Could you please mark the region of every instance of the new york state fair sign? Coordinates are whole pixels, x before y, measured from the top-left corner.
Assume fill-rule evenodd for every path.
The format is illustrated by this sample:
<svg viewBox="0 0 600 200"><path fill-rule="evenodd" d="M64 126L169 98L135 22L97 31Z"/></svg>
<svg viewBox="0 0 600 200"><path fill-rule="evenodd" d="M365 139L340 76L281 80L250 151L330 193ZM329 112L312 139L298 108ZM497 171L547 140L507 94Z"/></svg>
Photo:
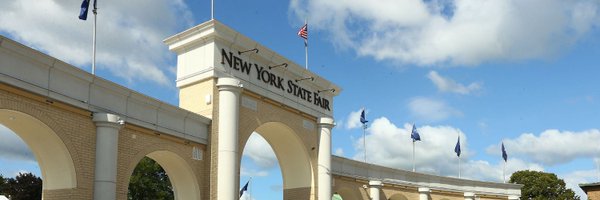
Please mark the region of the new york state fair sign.
<svg viewBox="0 0 600 200"><path fill-rule="evenodd" d="M279 76L274 73L267 67L258 65L258 64L249 62L242 59L230 51L226 51L225 49L221 49L221 63L227 66L231 69L239 72L251 78L255 78L269 87L273 87L283 93L287 93L297 97L314 105L328 111L331 111L329 100L319 95L319 91L311 91L301 86L294 80L287 80L283 77ZM251 77L251 74L256 76Z"/></svg>

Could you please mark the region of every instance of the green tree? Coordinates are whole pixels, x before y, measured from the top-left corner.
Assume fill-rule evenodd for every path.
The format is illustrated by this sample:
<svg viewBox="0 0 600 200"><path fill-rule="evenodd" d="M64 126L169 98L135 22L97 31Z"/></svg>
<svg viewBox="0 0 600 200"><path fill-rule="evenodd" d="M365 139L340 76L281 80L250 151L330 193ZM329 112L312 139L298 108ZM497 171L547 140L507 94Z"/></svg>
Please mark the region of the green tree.
<svg viewBox="0 0 600 200"><path fill-rule="evenodd" d="M133 173L130 179L128 190L128 199L133 200L143 200L150 199L154 200L163 199L174 199L172 187L169 179L166 173L158 163L148 157L144 157L135 168Z"/></svg>
<svg viewBox="0 0 600 200"><path fill-rule="evenodd" d="M5 187L7 187L6 180L3 176L4 175L0 174L0 195L6 194L5 193Z"/></svg>
<svg viewBox="0 0 600 200"><path fill-rule="evenodd" d="M549 199L558 200L578 200L581 198L577 196L573 190L566 188L564 180L558 178L555 174L535 171L523 170L525 171L518 171L512 174L509 182L512 183L522 184L524 185L521 190L521 199L545 200Z"/></svg>
<svg viewBox="0 0 600 200"><path fill-rule="evenodd" d="M4 184L2 193L10 196L12 200L27 200L42 199L42 180L38 177L31 173L20 173L14 178L8 178Z"/></svg>

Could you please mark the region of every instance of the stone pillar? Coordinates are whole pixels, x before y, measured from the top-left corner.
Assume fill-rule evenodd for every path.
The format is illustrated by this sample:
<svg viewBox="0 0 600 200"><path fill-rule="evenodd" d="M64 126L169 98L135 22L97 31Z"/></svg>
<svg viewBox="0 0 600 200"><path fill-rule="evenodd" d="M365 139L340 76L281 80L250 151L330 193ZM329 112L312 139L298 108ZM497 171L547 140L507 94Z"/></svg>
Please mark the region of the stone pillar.
<svg viewBox="0 0 600 200"><path fill-rule="evenodd" d="M95 161L94 184L94 200L112 200L116 199L117 162L118 154L118 134L123 122L118 115L106 113L94 113L92 119L96 126L96 142Z"/></svg>
<svg viewBox="0 0 600 200"><path fill-rule="evenodd" d="M475 194L472 192L464 192L464 199L467 200L475 200Z"/></svg>
<svg viewBox="0 0 600 200"><path fill-rule="evenodd" d="M318 200L327 200L331 199L332 195L332 191L331 160L331 130L334 125L334 119L327 117L322 117L318 119L318 125L320 137L319 139L318 160Z"/></svg>
<svg viewBox="0 0 600 200"><path fill-rule="evenodd" d="M373 200L380 200L380 194L381 188L383 185L381 181L369 181L369 185L370 193L369 191L370 199Z"/></svg>
<svg viewBox="0 0 600 200"><path fill-rule="evenodd" d="M216 85L219 91L219 103L218 107L219 111L218 122L218 149L217 172L217 199L222 200L235 200L239 199L237 188L239 184L236 181L238 164L238 158L239 150L238 145L239 103L241 89L241 85L239 80L234 78L219 78Z"/></svg>
<svg viewBox="0 0 600 200"><path fill-rule="evenodd" d="M418 187L419 196L419 200L429 200L429 195L431 191L429 188L424 187L420 187L419 189Z"/></svg>
<svg viewBox="0 0 600 200"><path fill-rule="evenodd" d="M519 200L520 199L519 196L510 195L512 196L508 196L508 200Z"/></svg>

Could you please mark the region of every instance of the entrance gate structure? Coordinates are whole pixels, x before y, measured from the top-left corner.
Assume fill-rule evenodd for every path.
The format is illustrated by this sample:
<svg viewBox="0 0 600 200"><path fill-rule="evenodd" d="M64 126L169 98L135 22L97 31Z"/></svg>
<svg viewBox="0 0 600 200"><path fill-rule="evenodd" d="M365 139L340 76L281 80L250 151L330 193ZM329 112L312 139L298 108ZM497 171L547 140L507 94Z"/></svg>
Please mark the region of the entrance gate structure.
<svg viewBox="0 0 600 200"><path fill-rule="evenodd" d="M179 90L180 107L212 118L213 122L210 138L211 166L211 185L210 190L211 198L224 199L237 199L241 156L240 150L253 132L260 134L272 147L277 157L282 171L284 199L327 199L331 197L332 174L331 169L331 130L334 125L333 114L333 98L341 91L339 87L215 20L211 20L166 39L169 49L177 53L177 86Z"/></svg>
<svg viewBox="0 0 600 200"><path fill-rule="evenodd" d="M215 20L211 20L169 38L164 41L177 55L177 86L179 90L179 107L173 106L98 77L4 37L0 36L0 124L9 128L22 138L33 151L42 173L44 199L127 199L127 189L133 169L144 156L152 158L162 166L170 177L176 199L203 199L238 200L241 150L253 132L260 134L272 147L280 164L283 180L283 199L292 199L329 200L334 192L346 199L405 200L519 199L521 185L484 182L421 174L373 165L331 155L331 132L334 125L333 112L333 99L342 89Z"/></svg>

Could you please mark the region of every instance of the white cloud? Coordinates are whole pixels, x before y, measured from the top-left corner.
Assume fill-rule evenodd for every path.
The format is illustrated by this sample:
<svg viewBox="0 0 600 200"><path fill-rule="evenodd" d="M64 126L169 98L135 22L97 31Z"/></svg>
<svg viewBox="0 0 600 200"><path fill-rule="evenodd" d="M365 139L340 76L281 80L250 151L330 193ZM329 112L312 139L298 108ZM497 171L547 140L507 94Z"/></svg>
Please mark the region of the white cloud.
<svg viewBox="0 0 600 200"><path fill-rule="evenodd" d="M471 153L467 144L467 139L464 133L458 129L447 126L423 126L418 128L422 141L416 142L416 157L415 162L418 170L422 172L449 174L456 174L458 165L456 155L454 151L458 135L461 135L461 142L462 158L468 158ZM410 137L410 132L412 129L412 125L408 123L399 128L385 117L381 117L374 120L367 132L366 140L367 150L367 161L381 165L404 169L412 169L412 141ZM363 142L364 138L360 137L354 144L357 153L353 158L359 160L363 160ZM457 163L455 165L448 163Z"/></svg>
<svg viewBox="0 0 600 200"><path fill-rule="evenodd" d="M154 0L150 2L139 0L100 2L98 6L97 53L97 66L99 70L108 70L114 75L130 82L135 81L142 81L151 82L165 86L173 85L168 63L174 58L161 41L174 33L183 26L189 26L191 22L191 13L183 1ZM8 33L14 38L28 45L41 50L53 56L79 67L90 66L91 61L93 13L89 12L87 21L78 20L80 0L46 0L42 1L32 0L21 0L19 1L3 1L0 11L0 32Z"/></svg>
<svg viewBox="0 0 600 200"><path fill-rule="evenodd" d="M339 148L335 149L334 155L339 156L343 156L344 154L344 150L342 148Z"/></svg>
<svg viewBox="0 0 600 200"><path fill-rule="evenodd" d="M269 176L269 175L268 171L264 170L260 170L250 169L243 166L241 166L240 171L240 176L253 177L262 177Z"/></svg>
<svg viewBox="0 0 600 200"><path fill-rule="evenodd" d="M461 173L461 178L502 182L503 164L499 158L497 163L491 163L487 161L469 159L474 153L469 149L468 138L461 130L450 126L422 126L418 128L422 141L416 142L415 149L415 161L417 171L432 174L447 176L458 176L458 160L454 151L458 134L461 138ZM412 141L410 137L411 124L405 124L401 128L392 123L385 116L374 120L371 126L368 130L367 140L367 162L399 169L412 170ZM513 172L527 169L540 171L544 170L543 166L533 163L514 158L510 158L506 167L506 177L507 181ZM357 153L353 156L353 159L363 161L363 138L359 138L354 145Z"/></svg>
<svg viewBox="0 0 600 200"><path fill-rule="evenodd" d="M423 97L416 97L411 99L408 105L409 110L411 114L420 120L429 122L433 122L442 121L452 116L461 116L462 114L461 112L447 105L444 101Z"/></svg>
<svg viewBox="0 0 600 200"><path fill-rule="evenodd" d="M268 142L257 133L253 133L249 138L243 151L243 155L249 158L258 166L263 169L269 169L275 167L278 163L276 156L274 152Z"/></svg>
<svg viewBox="0 0 600 200"><path fill-rule="evenodd" d="M291 0L290 11L302 20L308 15L313 29L327 31L335 45L342 48L351 48L362 56L370 56L380 60L390 60L402 63L411 63L421 65L451 64L456 65L475 65L486 61L526 59L548 57L580 40L584 35L600 25L599 1L583 0L564 1L560 0L471 0L449 1L434 0L430 1L412 0L403 1L385 0L374 3L370 1L352 0L340 1L318 0Z"/></svg>
<svg viewBox="0 0 600 200"><path fill-rule="evenodd" d="M353 111L349 114L347 118L347 122L345 124L345 128L348 129L360 128L362 127L362 123L360 121L360 116L363 109L360 109L356 111ZM368 110L365 110L366 114L365 115L369 114L368 113Z"/></svg>
<svg viewBox="0 0 600 200"><path fill-rule="evenodd" d="M505 147L509 156L514 155L524 156L532 161L548 165L553 165L567 163L578 158L588 158L596 156L600 154L600 150L598 144L600 140L600 130L596 129L585 130L580 132L566 131L562 131L550 129L543 132L537 135L530 133L525 133L514 139L508 139L504 140ZM498 144L487 148L487 152L491 154L500 154L500 144Z"/></svg>
<svg viewBox="0 0 600 200"><path fill-rule="evenodd" d="M24 141L13 132L9 129L1 125L0 126L0 138L2 138L0 141L0 157L4 159L23 161L32 162L37 162L32 152L28 146L24 142Z"/></svg>
<svg viewBox="0 0 600 200"><path fill-rule="evenodd" d="M481 84L479 83L472 83L467 86L464 85L456 82L450 78L444 77L440 75L435 71L430 71L428 75L427 76L435 85L439 91L444 92L448 92L466 95L477 91L481 89Z"/></svg>

